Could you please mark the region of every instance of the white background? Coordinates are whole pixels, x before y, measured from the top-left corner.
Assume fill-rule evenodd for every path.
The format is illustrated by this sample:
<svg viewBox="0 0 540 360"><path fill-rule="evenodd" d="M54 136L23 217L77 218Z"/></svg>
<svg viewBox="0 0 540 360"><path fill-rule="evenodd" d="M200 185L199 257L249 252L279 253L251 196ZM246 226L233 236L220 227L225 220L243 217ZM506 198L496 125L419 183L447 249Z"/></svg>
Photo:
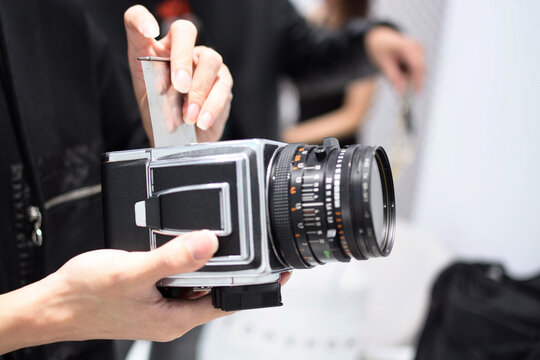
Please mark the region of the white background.
<svg viewBox="0 0 540 360"><path fill-rule="evenodd" d="M448 5L447 20L443 37L431 116L419 179L418 194L413 220L422 228L431 231L450 245L462 257L503 261L514 275L524 275L540 270L540 32L540 1L454 0Z"/></svg>

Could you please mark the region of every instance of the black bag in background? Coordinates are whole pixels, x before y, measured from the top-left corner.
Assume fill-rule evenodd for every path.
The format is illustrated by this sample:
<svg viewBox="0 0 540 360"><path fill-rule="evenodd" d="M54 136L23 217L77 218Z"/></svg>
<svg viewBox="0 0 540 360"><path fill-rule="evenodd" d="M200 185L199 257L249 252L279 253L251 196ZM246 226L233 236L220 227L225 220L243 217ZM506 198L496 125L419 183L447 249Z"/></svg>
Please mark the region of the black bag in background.
<svg viewBox="0 0 540 360"><path fill-rule="evenodd" d="M500 360L534 360L540 359L540 275L531 279L521 281L512 279L507 276L502 266L494 264L477 264L455 263L441 273L433 288L429 313L419 340L416 360Z"/></svg>

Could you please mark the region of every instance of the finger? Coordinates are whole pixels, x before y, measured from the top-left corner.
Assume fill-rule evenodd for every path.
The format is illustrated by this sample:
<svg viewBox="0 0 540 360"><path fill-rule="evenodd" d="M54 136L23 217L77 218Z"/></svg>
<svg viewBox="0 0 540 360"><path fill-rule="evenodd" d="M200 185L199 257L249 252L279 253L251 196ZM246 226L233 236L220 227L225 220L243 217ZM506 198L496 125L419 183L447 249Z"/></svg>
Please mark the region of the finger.
<svg viewBox="0 0 540 360"><path fill-rule="evenodd" d="M406 52L407 60L407 65L410 70L410 76L416 91L420 91L422 87L425 73L425 68L423 48L420 44L415 42L411 42L408 47Z"/></svg>
<svg viewBox="0 0 540 360"><path fill-rule="evenodd" d="M227 312L217 308L212 305L212 298L209 294L198 299L192 300L185 300L169 299L169 304L174 310L174 316L178 318L178 321L184 324L189 324L193 327L203 324L220 317L233 314L235 312Z"/></svg>
<svg viewBox="0 0 540 360"><path fill-rule="evenodd" d="M191 300L185 299L166 299L159 305L159 311L155 312L153 318L160 325L151 332L150 339L156 341L170 341L183 335L188 331L195 327L208 322L217 318L232 314L234 312L226 312L220 309L214 308L212 304L212 296L206 295L200 298Z"/></svg>
<svg viewBox="0 0 540 360"><path fill-rule="evenodd" d="M218 77L215 83L207 97L202 107L197 122L197 126L204 131L211 127L215 120L224 110L230 100L230 97L233 84L232 77L228 69L225 65L222 65L218 73Z"/></svg>
<svg viewBox="0 0 540 360"><path fill-rule="evenodd" d="M128 61L132 75L134 88L136 97L140 102L146 91L143 78L142 69L136 57L155 55L156 44L160 44L152 38L159 35L159 26L156 20L147 9L140 5L136 5L128 9L124 14L124 21L128 43Z"/></svg>
<svg viewBox="0 0 540 360"><path fill-rule="evenodd" d="M201 130L199 127L197 130L197 138L199 142L214 142L219 140L223 131L231 109L232 94L230 94L227 102L224 108L220 113L216 119L212 124L211 128L207 130Z"/></svg>
<svg viewBox="0 0 540 360"><path fill-rule="evenodd" d="M177 91L187 94L191 86L191 82L194 50L197 34L197 30L194 24L186 20L177 20L172 25L169 33L170 39L169 38L171 51L170 57L171 61L171 80L174 87Z"/></svg>
<svg viewBox="0 0 540 360"><path fill-rule="evenodd" d="M405 89L405 85L406 81L405 77L401 70L398 62L396 58L386 58L380 61L380 65L381 69L385 75L390 81L399 93L403 93Z"/></svg>
<svg viewBox="0 0 540 360"><path fill-rule="evenodd" d="M136 5L129 8L124 14L124 20L128 41L136 43L142 41L146 42L158 36L160 32L158 22L148 10L143 5Z"/></svg>
<svg viewBox="0 0 540 360"><path fill-rule="evenodd" d="M182 235L175 238L164 245L152 251L146 253L138 271L138 276L150 279L155 282L165 277L183 273L193 272L200 268L211 258L218 248L218 241L216 236L208 230L203 230Z"/></svg>
<svg viewBox="0 0 540 360"><path fill-rule="evenodd" d="M284 286L289 280L292 274L292 272L291 271L287 271L285 272L280 274L280 277L279 282L281 286Z"/></svg>
<svg viewBox="0 0 540 360"><path fill-rule="evenodd" d="M191 125L196 123L200 110L215 82L219 71L223 63L222 57L215 51L206 47L197 47L195 50L195 54L198 59L193 74L191 86L190 90L187 96L187 108L184 120Z"/></svg>

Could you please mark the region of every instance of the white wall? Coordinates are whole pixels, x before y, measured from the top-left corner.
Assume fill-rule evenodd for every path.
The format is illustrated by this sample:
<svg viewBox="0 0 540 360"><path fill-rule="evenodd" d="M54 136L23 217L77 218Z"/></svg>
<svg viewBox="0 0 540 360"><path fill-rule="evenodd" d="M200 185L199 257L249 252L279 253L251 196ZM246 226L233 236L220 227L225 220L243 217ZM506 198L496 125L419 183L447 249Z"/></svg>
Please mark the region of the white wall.
<svg viewBox="0 0 540 360"><path fill-rule="evenodd" d="M453 0L449 5L439 65L430 125L418 190L419 194L414 217L416 223L446 241L459 255L470 258L500 259L515 275L525 275L540 268L540 1L490 0Z"/></svg>

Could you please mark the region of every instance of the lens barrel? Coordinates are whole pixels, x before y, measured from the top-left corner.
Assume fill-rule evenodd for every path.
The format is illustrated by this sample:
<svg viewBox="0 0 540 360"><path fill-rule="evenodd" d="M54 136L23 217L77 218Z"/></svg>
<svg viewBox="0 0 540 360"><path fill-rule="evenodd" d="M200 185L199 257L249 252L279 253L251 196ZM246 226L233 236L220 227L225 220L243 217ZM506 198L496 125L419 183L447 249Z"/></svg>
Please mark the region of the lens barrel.
<svg viewBox="0 0 540 360"><path fill-rule="evenodd" d="M382 147L354 145L341 149L336 138L326 138L322 146L302 144L289 144L277 150L271 166L268 188L268 198L270 206L270 225L273 241L279 256L286 265L295 268L307 268L333 261L348 262L353 257L359 260L380 256L387 256L392 248L395 230L395 201L393 183L388 157Z"/></svg>

